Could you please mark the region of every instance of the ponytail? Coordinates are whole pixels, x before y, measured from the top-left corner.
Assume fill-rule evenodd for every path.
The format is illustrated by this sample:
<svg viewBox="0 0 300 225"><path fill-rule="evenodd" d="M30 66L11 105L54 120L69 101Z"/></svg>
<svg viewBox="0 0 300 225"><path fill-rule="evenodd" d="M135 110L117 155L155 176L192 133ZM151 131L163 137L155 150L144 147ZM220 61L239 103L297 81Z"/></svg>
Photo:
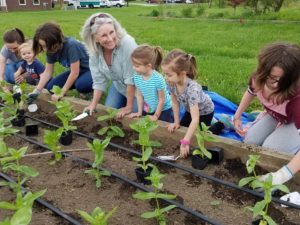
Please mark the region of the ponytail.
<svg viewBox="0 0 300 225"><path fill-rule="evenodd" d="M159 71L160 66L162 61L163 55L163 51L161 47L160 46L156 46L154 49L155 57L155 62L153 66L154 69L158 71Z"/></svg>

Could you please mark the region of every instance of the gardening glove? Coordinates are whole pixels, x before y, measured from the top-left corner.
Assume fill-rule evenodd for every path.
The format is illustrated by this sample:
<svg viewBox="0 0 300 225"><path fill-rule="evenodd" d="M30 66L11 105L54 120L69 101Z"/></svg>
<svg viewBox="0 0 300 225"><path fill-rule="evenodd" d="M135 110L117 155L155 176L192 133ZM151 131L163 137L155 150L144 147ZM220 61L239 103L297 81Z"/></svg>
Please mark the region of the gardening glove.
<svg viewBox="0 0 300 225"><path fill-rule="evenodd" d="M293 173L288 167L287 165L286 165L282 167L282 168L275 172L269 173L264 175L259 178L260 181L265 181L268 177L271 174L273 178L272 180L272 184L275 185L282 184L286 182L292 178L294 174Z"/></svg>
<svg viewBox="0 0 300 225"><path fill-rule="evenodd" d="M27 104L29 105L33 103L38 97L41 92L42 91L40 91L36 89L34 89L34 91L28 94L27 100Z"/></svg>

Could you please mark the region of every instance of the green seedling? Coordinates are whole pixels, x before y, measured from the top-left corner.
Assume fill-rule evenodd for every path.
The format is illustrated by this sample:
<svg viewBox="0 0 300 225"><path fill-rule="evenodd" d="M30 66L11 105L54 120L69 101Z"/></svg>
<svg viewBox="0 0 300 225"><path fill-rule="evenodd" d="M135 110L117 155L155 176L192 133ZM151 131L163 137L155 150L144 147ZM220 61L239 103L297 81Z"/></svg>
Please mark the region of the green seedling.
<svg viewBox="0 0 300 225"><path fill-rule="evenodd" d="M210 159L212 158L212 154L205 148L205 142L217 142L218 140L218 139L210 135L213 133L207 129L209 128L202 122L201 124L202 130L199 125L197 128L196 134L195 134L197 142L198 148L194 150L192 154L194 155L198 155L202 158L206 158L205 157Z"/></svg>
<svg viewBox="0 0 300 225"><path fill-rule="evenodd" d="M109 143L109 139L108 138L101 142L98 139L94 139L92 144L88 143L87 144L88 148L90 148L92 152L93 152L95 156L94 161L92 165L92 169L86 170L85 171L86 174L89 174L95 177L96 179L96 187L99 188L101 187L101 177L104 176L110 176L110 172L106 170L100 170L100 168L103 162L104 158L104 151L106 147L107 147Z"/></svg>
<svg viewBox="0 0 300 225"><path fill-rule="evenodd" d="M83 219L87 221L90 225L106 225L108 224L108 220L116 210L117 209L116 207L110 211L111 212L105 213L100 207L96 207L91 214L89 214L86 212L81 210L77 210L77 211Z"/></svg>
<svg viewBox="0 0 300 225"><path fill-rule="evenodd" d="M108 126L101 128L98 132L99 135L102 135L107 134L107 137L111 139L112 138L117 136L120 137L124 137L125 135L124 131L119 127L115 125L113 125L113 121L118 112L118 110L117 109L107 108L106 110L107 114L102 116L97 117L97 121L108 121Z"/></svg>
<svg viewBox="0 0 300 225"><path fill-rule="evenodd" d="M153 121L152 122L148 116L137 120L137 121L131 124L130 123L130 128L134 130L139 133L139 139L133 142L136 144L138 144L143 147L142 148L142 156L141 158L133 157L133 161L139 162L137 166L142 168L145 172L149 166L153 166L152 164L148 164L146 163L150 157L152 153L152 147L160 147L161 145L159 142L150 140L150 133L158 127L157 123Z"/></svg>
<svg viewBox="0 0 300 225"><path fill-rule="evenodd" d="M286 193L289 193L289 189L284 185L273 185L272 182L273 177L270 173L269 175L265 181L255 180L252 184L253 188L257 189L258 188L263 190L264 192L264 198L263 200L256 203L254 207L248 207L246 208L253 212L253 218L255 218L259 215L261 217L259 225L276 225L275 221L268 215L268 207L271 202L272 198L272 192L276 190L279 190Z"/></svg>
<svg viewBox="0 0 300 225"><path fill-rule="evenodd" d="M162 190L163 184L162 182L161 184L161 180L165 175L161 174L157 168L158 167L153 167L153 169L149 177L146 177L146 179L150 180L152 185L154 189L154 192L143 192L139 191L132 196L135 198L141 200L145 200L154 199L156 203L156 208L154 211L146 212L141 215L141 217L147 219L152 218L156 218L159 224L162 225L166 225L167 221L164 215L164 213L165 213L171 210L177 206L173 205L170 205L164 208L160 208L159 199L175 199L176 197L177 196L173 195L161 193L158 191Z"/></svg>
<svg viewBox="0 0 300 225"><path fill-rule="evenodd" d="M56 116L61 120L63 129L62 132L64 133L68 133L66 132L74 130L78 127L72 125L71 122L72 119L76 116L75 112L72 108L72 107L71 103L65 100L58 100L60 101L50 102L55 105L57 110L55 112ZM53 87L51 90L53 93L59 96L61 95L61 88L60 88L57 86L53 86Z"/></svg>
<svg viewBox="0 0 300 225"><path fill-rule="evenodd" d="M45 130L44 137L44 142L49 148L53 153L54 155L54 159L49 161L49 165L53 165L57 162L62 158L62 154L59 151L61 147L58 144L58 142L61 136L62 132L62 128L59 128L59 129L51 131L49 130Z"/></svg>
<svg viewBox="0 0 300 225"><path fill-rule="evenodd" d="M247 160L246 165L247 171L249 175L252 174L254 175L252 176L251 176L243 178L240 180L238 185L241 187L247 185L245 184L249 184L249 186L253 188L253 181L254 183L257 179L258 181L258 177L255 170L256 165L259 161L260 157L259 155L249 155L249 159Z"/></svg>
<svg viewBox="0 0 300 225"><path fill-rule="evenodd" d="M16 133L17 131L18 133L18 130L11 127L13 126L9 125L10 122L12 118L5 118L3 112L1 112L0 115L0 143L3 143L4 142L4 138L11 135Z"/></svg>
<svg viewBox="0 0 300 225"><path fill-rule="evenodd" d="M43 195L47 191L44 190L34 193L29 192L24 195L22 191L21 186L31 177L36 177L39 173L34 169L28 166L20 165L20 161L27 151L27 147L23 147L18 150L16 149L7 147L3 142L0 146L0 150L1 154L0 163L2 170L6 172L8 171L15 172L17 176L17 182L8 182L4 181L0 182L0 186L7 186L11 188L16 194L16 199L14 203L4 201L0 202L0 209L13 210L15 211L15 213L10 220L10 224L29 224L32 214L32 205L35 199L36 199Z"/></svg>

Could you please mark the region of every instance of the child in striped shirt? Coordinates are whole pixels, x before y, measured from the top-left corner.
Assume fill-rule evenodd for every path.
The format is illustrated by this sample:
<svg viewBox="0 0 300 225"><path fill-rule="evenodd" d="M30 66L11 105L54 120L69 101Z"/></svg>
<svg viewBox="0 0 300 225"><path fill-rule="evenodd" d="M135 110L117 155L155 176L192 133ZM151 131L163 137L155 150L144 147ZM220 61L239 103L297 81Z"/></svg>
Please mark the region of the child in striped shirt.
<svg viewBox="0 0 300 225"><path fill-rule="evenodd" d="M129 116L130 118L139 117L143 115L150 115L150 118L152 121L161 120L168 122L173 122L171 99L169 94L167 91L166 83L163 77L157 70L158 70L162 60L162 49L159 47L154 47L147 45L141 45L134 50L131 56L133 67L135 71L134 78L134 83L136 87L138 108L138 113L131 113Z"/></svg>

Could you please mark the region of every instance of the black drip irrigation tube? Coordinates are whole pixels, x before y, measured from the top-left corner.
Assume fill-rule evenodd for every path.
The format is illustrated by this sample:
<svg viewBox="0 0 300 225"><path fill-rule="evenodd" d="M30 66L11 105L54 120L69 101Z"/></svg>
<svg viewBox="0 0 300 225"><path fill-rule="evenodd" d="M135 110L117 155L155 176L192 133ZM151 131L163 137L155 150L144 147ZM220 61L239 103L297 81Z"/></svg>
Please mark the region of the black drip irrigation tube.
<svg viewBox="0 0 300 225"><path fill-rule="evenodd" d="M182 165L173 163L156 158L151 156L150 159L159 163L167 165L181 170L189 173L196 176L201 177L219 184L247 193L260 198L264 198L264 194L247 188L241 187L231 182L225 181L205 174L201 172ZM142 154L129 148L110 142L109 145L112 147L126 151L134 155L141 156ZM292 208L299 209L300 209L300 206L296 204L281 200L278 198L272 197L272 202L280 204L283 204ZM58 128L59 126L27 115L25 116L29 118L50 126ZM73 133L79 136L92 140L96 138L86 134L77 131L73 131Z"/></svg>
<svg viewBox="0 0 300 225"><path fill-rule="evenodd" d="M39 203L41 205L42 205L47 208L53 212L57 215L61 217L66 220L72 224L77 225L82 225L82 223L81 223L75 219L66 214L62 211L51 204L45 201L40 198L36 199L35 202ZM5 174L1 172L0 171L0 176L5 180L9 182L14 182L15 184L15 180L12 179L12 178ZM29 191L23 187L21 187L22 191L26 193Z"/></svg>
<svg viewBox="0 0 300 225"><path fill-rule="evenodd" d="M213 225L223 225L213 219L209 218L204 215L189 208L175 201L166 199L162 200L170 204L176 205L177 208L200 219ZM109 169L103 168L99 168L102 170L108 170L111 174L113 176L141 190L148 192L152 192L152 190L136 182L131 180L126 177L119 174ZM50 150L47 146L42 144L23 135L18 134L14 134L18 137L28 142L36 145L45 149ZM85 165L92 167L92 163L83 159L79 157L76 157L70 154L66 153L61 153L66 157L68 157L75 161L77 161Z"/></svg>

